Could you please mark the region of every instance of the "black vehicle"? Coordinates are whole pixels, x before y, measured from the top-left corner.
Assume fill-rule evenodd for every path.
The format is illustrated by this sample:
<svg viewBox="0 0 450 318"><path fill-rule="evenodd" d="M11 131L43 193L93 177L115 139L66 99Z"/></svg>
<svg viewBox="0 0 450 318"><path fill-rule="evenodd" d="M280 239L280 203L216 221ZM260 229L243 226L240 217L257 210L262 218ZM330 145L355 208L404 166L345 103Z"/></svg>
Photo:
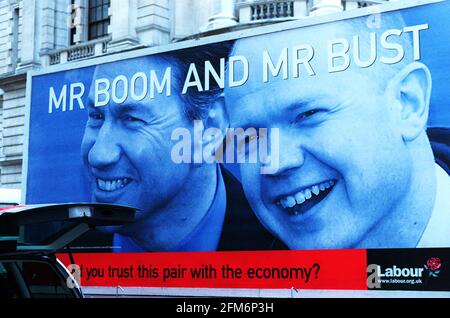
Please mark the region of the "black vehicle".
<svg viewBox="0 0 450 318"><path fill-rule="evenodd" d="M136 210L129 207L115 205L83 203L72 203L68 204L34 205L0 209L0 298L79 298L84 296L76 279L57 258L55 253L65 251L69 244L91 229L100 226L120 225L133 222Z"/></svg>

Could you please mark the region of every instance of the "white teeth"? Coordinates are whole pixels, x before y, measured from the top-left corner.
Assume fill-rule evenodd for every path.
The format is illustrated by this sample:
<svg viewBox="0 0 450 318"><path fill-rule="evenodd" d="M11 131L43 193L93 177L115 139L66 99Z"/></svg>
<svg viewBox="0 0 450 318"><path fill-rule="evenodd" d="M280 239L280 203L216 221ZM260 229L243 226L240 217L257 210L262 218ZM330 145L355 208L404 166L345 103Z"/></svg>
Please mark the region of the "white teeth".
<svg viewBox="0 0 450 318"><path fill-rule="evenodd" d="M288 207L292 207L296 205L296 201L294 197L290 196L288 196L287 199L287 205Z"/></svg>
<svg viewBox="0 0 450 318"><path fill-rule="evenodd" d="M100 190L110 192L116 191L116 190L124 188L130 181L130 179L126 178L111 180L104 180L97 178L97 185Z"/></svg>
<svg viewBox="0 0 450 318"><path fill-rule="evenodd" d="M312 192L316 195L318 195L320 191L319 187L318 185L314 185L312 188Z"/></svg>
<svg viewBox="0 0 450 318"><path fill-rule="evenodd" d="M305 189L304 191L305 197L306 199L310 199L312 197L312 193L310 189Z"/></svg>
<svg viewBox="0 0 450 318"><path fill-rule="evenodd" d="M317 196L320 192L328 189L334 185L335 181L331 180L329 181L314 185L312 187L304 189L304 190L297 193L293 196L287 196L279 201L278 202L284 209L291 208L296 205L300 205L312 198L313 194ZM296 215L299 213L295 210L292 214Z"/></svg>
<svg viewBox="0 0 450 318"><path fill-rule="evenodd" d="M304 192L300 192L296 194L295 197L297 204L301 204L306 201L306 199L303 193Z"/></svg>
<svg viewBox="0 0 450 318"><path fill-rule="evenodd" d="M286 199L282 199L281 201L280 199L280 204L281 204L283 208L287 208L288 207L287 202L287 200Z"/></svg>

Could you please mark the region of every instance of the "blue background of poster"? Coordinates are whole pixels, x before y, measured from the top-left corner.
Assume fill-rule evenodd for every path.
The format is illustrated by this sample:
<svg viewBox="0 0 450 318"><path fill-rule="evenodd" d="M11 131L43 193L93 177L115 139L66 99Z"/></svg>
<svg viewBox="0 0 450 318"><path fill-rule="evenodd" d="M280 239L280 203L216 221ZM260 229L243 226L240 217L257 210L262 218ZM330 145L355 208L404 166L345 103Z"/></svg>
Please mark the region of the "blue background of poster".
<svg viewBox="0 0 450 318"><path fill-rule="evenodd" d="M27 191L26 203L48 203L89 201L89 195L83 172L80 149L84 128L87 118L87 109L80 110L76 101L73 110L64 112L55 109L50 115L48 111L49 87L53 86L58 95L64 85L69 85L75 82L82 82L88 91L95 66L80 69L40 76L33 78L32 95L31 104ZM84 94L83 104L87 105L88 94Z"/></svg>

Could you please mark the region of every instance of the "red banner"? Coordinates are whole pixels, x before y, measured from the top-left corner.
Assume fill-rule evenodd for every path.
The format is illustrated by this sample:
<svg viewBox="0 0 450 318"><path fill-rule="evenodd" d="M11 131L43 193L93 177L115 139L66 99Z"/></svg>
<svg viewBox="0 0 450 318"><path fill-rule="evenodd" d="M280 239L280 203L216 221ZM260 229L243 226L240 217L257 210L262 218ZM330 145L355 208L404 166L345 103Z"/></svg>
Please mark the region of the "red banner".
<svg viewBox="0 0 450 318"><path fill-rule="evenodd" d="M85 253L73 254L73 260L80 268L80 281L82 286L110 286L137 287L176 287L199 288L228 288L283 289L341 289L362 290L366 289L367 272L366 250L322 250L320 251L263 251L239 252L151 253ZM67 254L58 254L59 259L67 266L72 263Z"/></svg>

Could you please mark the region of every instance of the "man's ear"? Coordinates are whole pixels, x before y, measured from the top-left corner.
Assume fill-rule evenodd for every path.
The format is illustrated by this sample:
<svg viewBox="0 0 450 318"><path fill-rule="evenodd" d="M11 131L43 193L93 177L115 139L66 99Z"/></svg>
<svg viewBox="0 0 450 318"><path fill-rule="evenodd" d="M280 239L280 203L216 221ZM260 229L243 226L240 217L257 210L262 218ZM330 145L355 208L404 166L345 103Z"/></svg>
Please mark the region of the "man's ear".
<svg viewBox="0 0 450 318"><path fill-rule="evenodd" d="M227 129L229 126L229 121L227 113L225 109L225 102L223 94L216 98L208 111L207 117L204 119L205 133L205 137L203 141L203 148L213 149L217 151L216 156L221 156L223 149L222 144L226 135Z"/></svg>
<svg viewBox="0 0 450 318"><path fill-rule="evenodd" d="M411 141L418 137L426 128L428 118L432 84L431 74L427 66L419 62L413 62L405 67L390 80L387 89L395 99L400 107L399 111L402 136L405 141Z"/></svg>

